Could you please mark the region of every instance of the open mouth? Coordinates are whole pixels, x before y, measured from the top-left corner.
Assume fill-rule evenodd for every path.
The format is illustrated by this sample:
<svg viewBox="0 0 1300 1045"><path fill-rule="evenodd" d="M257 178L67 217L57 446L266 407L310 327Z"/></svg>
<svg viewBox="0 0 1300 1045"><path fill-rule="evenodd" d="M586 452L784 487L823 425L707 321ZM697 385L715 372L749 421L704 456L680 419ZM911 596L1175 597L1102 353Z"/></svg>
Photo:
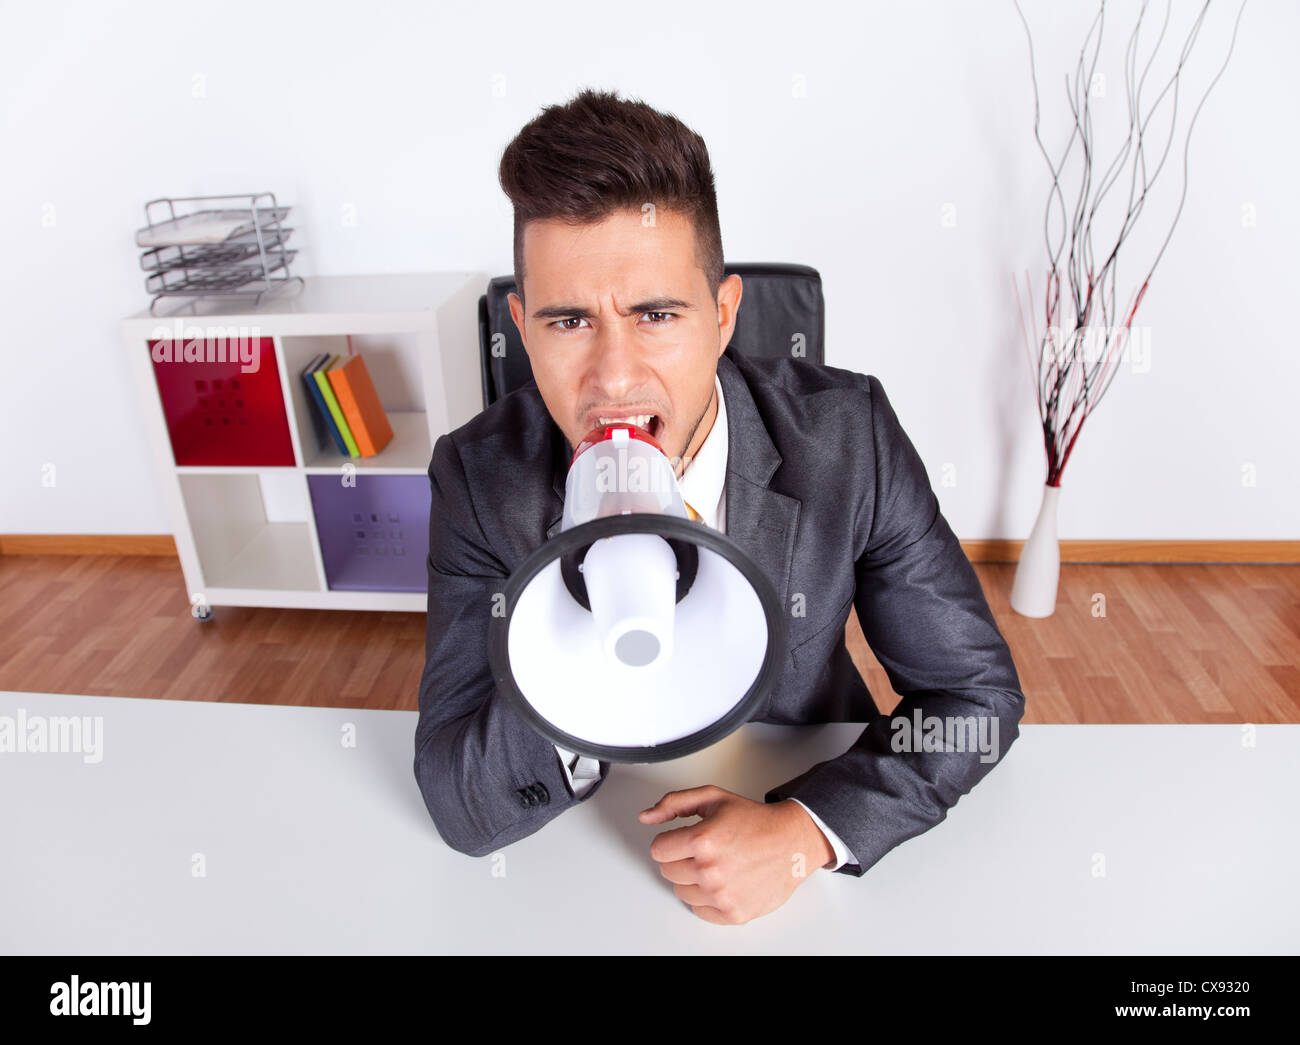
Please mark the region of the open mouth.
<svg viewBox="0 0 1300 1045"><path fill-rule="evenodd" d="M616 417L610 416L602 416L597 418L598 425L603 426L611 424L630 424L640 429L658 442L663 426L662 420L655 414L643 414L637 415Z"/></svg>

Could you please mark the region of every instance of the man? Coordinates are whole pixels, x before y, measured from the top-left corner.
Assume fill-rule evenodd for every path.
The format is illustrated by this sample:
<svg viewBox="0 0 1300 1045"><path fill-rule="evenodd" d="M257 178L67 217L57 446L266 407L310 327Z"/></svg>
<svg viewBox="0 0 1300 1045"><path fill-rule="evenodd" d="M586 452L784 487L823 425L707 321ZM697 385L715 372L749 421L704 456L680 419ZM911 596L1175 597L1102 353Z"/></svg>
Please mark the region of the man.
<svg viewBox="0 0 1300 1045"><path fill-rule="evenodd" d="M699 823L658 833L649 850L678 895L704 920L735 925L779 908L805 878L791 867L828 868L860 876L891 848L931 827L991 769L1017 735L1024 701L1014 663L961 547L941 514L924 467L876 378L798 359L759 361L729 348L744 288L724 270L713 177L704 141L674 118L608 93L584 91L565 106L548 106L503 153L499 178L514 207L515 319L535 380L436 442L429 470L432 496L426 667L421 682L414 771L431 816L449 846L481 856L521 838L598 791L610 767L557 748L519 720L494 688L487 651L491 613L512 571L559 527L566 468L574 448L601 419L635 417L669 454L694 517L727 533L761 564L789 611L788 657L777 690L755 720L785 723L860 721L869 724L850 750L769 791L761 803L710 785L669 793L639 816L644 824L700 815ZM881 715L844 647L844 626L851 606L901 701L891 718ZM972 742L956 742L931 724L956 722Z"/></svg>

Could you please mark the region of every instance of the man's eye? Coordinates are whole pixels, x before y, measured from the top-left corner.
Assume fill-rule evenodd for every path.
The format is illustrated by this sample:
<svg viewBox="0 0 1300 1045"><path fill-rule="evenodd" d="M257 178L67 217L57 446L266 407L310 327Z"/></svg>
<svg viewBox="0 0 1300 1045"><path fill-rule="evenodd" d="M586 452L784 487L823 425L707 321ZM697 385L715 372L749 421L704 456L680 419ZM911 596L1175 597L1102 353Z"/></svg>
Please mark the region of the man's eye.
<svg viewBox="0 0 1300 1045"><path fill-rule="evenodd" d="M560 332L566 333L578 330L580 326L568 324L579 324L585 321L581 317L568 317L552 322L550 326ZM652 319L650 325L664 325L676 318L676 314L662 311L652 311L642 314Z"/></svg>

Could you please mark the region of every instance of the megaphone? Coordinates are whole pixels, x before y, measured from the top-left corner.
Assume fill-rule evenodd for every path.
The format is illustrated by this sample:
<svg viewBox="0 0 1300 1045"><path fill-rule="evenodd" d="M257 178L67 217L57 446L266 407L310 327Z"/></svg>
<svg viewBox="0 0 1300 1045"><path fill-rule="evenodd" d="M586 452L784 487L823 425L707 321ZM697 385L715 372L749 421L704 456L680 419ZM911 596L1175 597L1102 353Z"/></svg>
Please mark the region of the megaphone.
<svg viewBox="0 0 1300 1045"><path fill-rule="evenodd" d="M494 679L518 716L557 746L598 760L648 764L681 757L716 743L747 721L778 681L786 640L785 618L774 586L749 555L722 533L689 518L670 460L650 433L630 423L611 423L592 430L576 448L568 469L561 529L522 563L507 581L502 615L493 618L489 650Z"/></svg>

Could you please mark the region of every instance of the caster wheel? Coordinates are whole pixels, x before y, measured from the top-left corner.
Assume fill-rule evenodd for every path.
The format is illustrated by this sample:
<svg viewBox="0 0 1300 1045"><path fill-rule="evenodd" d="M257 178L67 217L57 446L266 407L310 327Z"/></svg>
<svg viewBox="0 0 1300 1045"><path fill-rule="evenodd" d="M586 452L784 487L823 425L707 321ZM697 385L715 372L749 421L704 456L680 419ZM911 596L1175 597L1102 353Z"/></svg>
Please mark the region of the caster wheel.
<svg viewBox="0 0 1300 1045"><path fill-rule="evenodd" d="M213 619L213 611L211 607L205 604L196 604L192 606L192 616L199 621L206 622Z"/></svg>

